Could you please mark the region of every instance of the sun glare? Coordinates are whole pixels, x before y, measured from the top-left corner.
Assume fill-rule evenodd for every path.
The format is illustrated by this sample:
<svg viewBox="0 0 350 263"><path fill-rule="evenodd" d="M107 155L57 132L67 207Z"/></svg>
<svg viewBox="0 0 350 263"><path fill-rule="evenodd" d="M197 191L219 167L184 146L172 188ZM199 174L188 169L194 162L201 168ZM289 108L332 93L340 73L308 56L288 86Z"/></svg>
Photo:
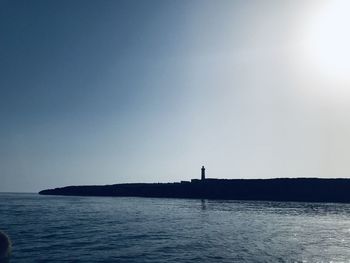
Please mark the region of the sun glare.
<svg viewBox="0 0 350 263"><path fill-rule="evenodd" d="M323 2L317 11L313 9L304 28L305 37L304 35L303 52L312 68L317 71L322 75L333 81L348 82L350 81L350 15L350 1L346 0L336 0Z"/></svg>

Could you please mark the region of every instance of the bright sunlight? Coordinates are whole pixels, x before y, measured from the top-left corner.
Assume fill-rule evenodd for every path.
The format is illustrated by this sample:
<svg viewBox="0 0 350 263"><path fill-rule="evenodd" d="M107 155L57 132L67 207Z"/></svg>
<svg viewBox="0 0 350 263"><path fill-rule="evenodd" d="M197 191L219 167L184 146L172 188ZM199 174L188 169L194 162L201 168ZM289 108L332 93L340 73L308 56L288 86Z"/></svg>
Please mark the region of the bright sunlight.
<svg viewBox="0 0 350 263"><path fill-rule="evenodd" d="M350 81L350 33L349 29L350 23L350 17L349 13L350 7L350 1L344 0L335 0L331 1L323 2L318 10L314 10L304 28L304 41L303 46L306 57L312 68L319 72L322 76L327 77L330 81L345 82Z"/></svg>

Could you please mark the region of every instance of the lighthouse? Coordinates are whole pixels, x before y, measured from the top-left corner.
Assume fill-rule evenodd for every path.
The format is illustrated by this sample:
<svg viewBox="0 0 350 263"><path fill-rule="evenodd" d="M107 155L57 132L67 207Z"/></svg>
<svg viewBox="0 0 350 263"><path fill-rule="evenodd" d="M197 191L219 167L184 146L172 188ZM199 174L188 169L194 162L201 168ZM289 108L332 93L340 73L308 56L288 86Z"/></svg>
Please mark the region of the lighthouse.
<svg viewBox="0 0 350 263"><path fill-rule="evenodd" d="M205 168L206 167L202 166L201 171L201 180L204 181L205 179Z"/></svg>

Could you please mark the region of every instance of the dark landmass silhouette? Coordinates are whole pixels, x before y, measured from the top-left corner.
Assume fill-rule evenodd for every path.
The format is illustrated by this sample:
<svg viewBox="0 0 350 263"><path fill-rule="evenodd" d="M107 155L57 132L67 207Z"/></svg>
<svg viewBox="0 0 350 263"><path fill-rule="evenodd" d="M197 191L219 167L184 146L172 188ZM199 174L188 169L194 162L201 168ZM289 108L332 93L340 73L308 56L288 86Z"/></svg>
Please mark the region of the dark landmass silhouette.
<svg viewBox="0 0 350 263"><path fill-rule="evenodd" d="M93 186L70 186L40 191L39 194L44 195L94 196L139 197L185 198L213 199L252 200L277 201L321 202L333 202L350 203L350 179L331 179L309 178L277 178L273 179L211 179L184 181L177 183L136 183Z"/></svg>

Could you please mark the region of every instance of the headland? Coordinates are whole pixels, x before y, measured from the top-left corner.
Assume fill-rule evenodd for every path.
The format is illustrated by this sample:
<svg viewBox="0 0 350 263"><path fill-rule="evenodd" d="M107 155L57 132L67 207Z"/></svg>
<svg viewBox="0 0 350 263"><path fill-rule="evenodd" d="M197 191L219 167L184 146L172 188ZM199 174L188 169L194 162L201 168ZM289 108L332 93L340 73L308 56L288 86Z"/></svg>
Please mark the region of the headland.
<svg viewBox="0 0 350 263"><path fill-rule="evenodd" d="M203 175L201 180L197 179L172 183L137 183L106 185L82 186L70 186L40 191L39 194L44 195L94 196L137 197L187 198L210 199L252 200L278 201L317 202L333 202L350 203L350 179L331 179L309 178L286 178L264 179L205 179Z"/></svg>

